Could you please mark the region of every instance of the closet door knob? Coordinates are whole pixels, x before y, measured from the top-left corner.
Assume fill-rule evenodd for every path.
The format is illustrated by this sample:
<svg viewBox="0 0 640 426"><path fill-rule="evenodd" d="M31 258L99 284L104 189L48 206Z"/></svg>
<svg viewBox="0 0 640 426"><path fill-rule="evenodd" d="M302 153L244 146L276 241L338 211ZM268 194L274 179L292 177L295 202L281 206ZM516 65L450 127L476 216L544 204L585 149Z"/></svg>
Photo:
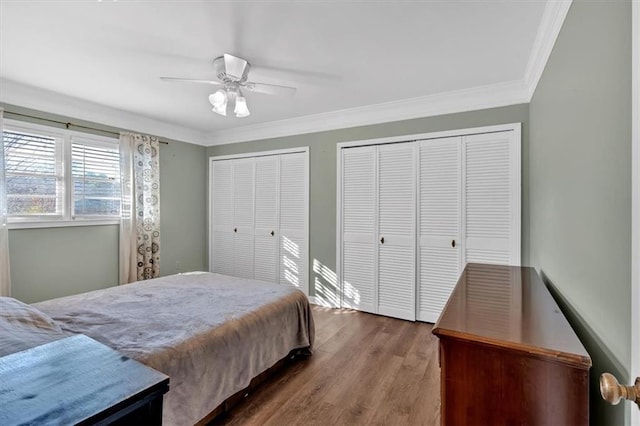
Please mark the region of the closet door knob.
<svg viewBox="0 0 640 426"><path fill-rule="evenodd" d="M274 236L274 234L275 234L273 230L270 232L271 237L272 236Z"/></svg>
<svg viewBox="0 0 640 426"><path fill-rule="evenodd" d="M238 227L234 228L234 232L237 233L237 228Z"/></svg>
<svg viewBox="0 0 640 426"><path fill-rule="evenodd" d="M384 237L381 237L380 241L382 245L383 243L384 245Z"/></svg>
<svg viewBox="0 0 640 426"><path fill-rule="evenodd" d="M452 240L451 245L454 249L456 245L456 241L454 240Z"/></svg>

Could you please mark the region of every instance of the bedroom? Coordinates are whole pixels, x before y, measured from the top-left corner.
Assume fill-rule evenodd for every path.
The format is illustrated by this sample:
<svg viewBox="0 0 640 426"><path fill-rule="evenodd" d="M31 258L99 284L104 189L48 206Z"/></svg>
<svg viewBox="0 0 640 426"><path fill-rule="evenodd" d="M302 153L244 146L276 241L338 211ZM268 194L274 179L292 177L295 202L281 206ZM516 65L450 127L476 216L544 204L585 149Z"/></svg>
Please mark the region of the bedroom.
<svg viewBox="0 0 640 426"><path fill-rule="evenodd" d="M550 57L539 65L540 79L532 96L517 96L503 100L500 96L466 100L472 104L415 116L357 124L349 129L322 129L285 136L263 133L228 144L199 143L199 132L173 134L164 120L151 121L142 117L153 112L124 113L90 98L81 103L74 98L55 93L56 81L29 80L25 75L10 74L6 48L25 45L26 41L13 40L5 22L18 2L2 1L2 81L0 87L0 105L8 111L117 131L124 129L157 135L170 143L160 147L163 252L160 275L208 269L207 227L208 157L305 146L310 146L310 175L309 260L317 260L319 267L309 266L309 283L326 283L336 268L336 144L340 142L511 123L522 123L522 264L532 266L545 274L564 310L593 359L592 376L608 370L627 382L638 375L637 358L637 328L632 336L637 303L635 262L632 258L632 190L632 128L631 99L631 47L632 43L631 2L572 2L562 27L550 25L542 31L554 38L553 27L559 32L555 45L548 40ZM118 278L118 225L77 227L10 229L9 234L13 296L29 303L116 285ZM628 414L622 406L610 407L599 400L592 380L591 415L594 423L620 424ZM230 33L226 35L227 45L195 44L200 57L208 59L234 49L258 49L249 45L235 47ZM248 104L257 120L279 98L270 98L259 108L260 97L248 95ZM196 71L187 73L182 62L165 71L148 71L155 80L161 75L195 77ZM149 53L151 59L160 47L148 39L149 45L133 47L122 60ZM60 58L82 58L84 66L102 57L83 56L61 47ZM518 79L524 79L526 64L533 48L534 32L522 58ZM201 88L171 86L170 93L194 93L194 99L201 95ZM210 117L213 124L242 126L242 119ZM40 44L30 57L52 54L47 44ZM101 83L88 81L90 69L77 70L87 87ZM103 2L94 6L114 8L127 2ZM259 22L248 3L245 18ZM212 116L204 91L203 114ZM46 67L69 65L63 61L49 60ZM254 53L266 66L273 57ZM111 47L108 31L96 33ZM406 98L423 95L405 88ZM320 73L302 76L309 79L328 77ZM302 63L289 67L308 70ZM196 70L204 72L207 66L198 65ZM98 55L98 47L86 53ZM6 120L19 118L6 113ZM72 93L65 87L57 91Z"/></svg>

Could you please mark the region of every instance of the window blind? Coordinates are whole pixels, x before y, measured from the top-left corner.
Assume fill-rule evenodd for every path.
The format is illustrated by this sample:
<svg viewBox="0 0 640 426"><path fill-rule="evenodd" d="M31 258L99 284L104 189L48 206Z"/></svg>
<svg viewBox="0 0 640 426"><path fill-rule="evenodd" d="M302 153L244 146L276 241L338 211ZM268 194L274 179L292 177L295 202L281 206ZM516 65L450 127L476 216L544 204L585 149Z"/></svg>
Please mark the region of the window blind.
<svg viewBox="0 0 640 426"><path fill-rule="evenodd" d="M83 216L120 216L121 198L119 151L117 146L109 147L92 144L88 142L72 142L72 209L74 217Z"/></svg>
<svg viewBox="0 0 640 426"><path fill-rule="evenodd" d="M56 139L52 137L9 131L3 131L3 138L5 153L6 183L8 214L16 216L60 215L62 211L62 172L56 161L59 149Z"/></svg>

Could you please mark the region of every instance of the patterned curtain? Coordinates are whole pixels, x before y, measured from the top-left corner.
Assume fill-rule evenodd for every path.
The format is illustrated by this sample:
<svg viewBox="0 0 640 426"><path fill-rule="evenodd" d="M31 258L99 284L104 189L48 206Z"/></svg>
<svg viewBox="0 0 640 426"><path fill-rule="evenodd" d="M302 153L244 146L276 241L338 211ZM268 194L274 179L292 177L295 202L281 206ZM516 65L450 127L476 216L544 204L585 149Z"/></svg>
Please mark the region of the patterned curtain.
<svg viewBox="0 0 640 426"><path fill-rule="evenodd" d="M6 183L5 176L4 149L4 139L0 138L2 145L2 149L0 157L0 296L10 296L11 290L9 251L8 237L7 216ZM2 134L3 126L3 109L0 107L0 134Z"/></svg>
<svg viewBox="0 0 640 426"><path fill-rule="evenodd" d="M157 137L128 133L120 133L120 156L122 191L122 216L120 230L120 284L158 277L160 270L160 209L159 172L159 141Z"/></svg>

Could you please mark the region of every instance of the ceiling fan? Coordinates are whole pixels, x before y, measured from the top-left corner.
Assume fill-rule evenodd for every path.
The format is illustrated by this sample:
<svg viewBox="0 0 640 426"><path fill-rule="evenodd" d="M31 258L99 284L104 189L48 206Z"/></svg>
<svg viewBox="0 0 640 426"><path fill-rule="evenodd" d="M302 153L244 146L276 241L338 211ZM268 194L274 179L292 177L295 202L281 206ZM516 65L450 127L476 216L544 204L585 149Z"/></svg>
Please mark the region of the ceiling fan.
<svg viewBox="0 0 640 426"><path fill-rule="evenodd" d="M218 114L225 116L231 108L237 117L245 117L250 115L245 98L242 92L244 90L274 95L291 96L296 93L296 88L292 87L247 81L249 71L251 67L250 63L244 59L228 54L215 58L213 63L216 74L218 80L212 80L166 77L160 77L162 81L177 82L183 82L207 84L224 87L209 95L209 100L212 105L212 110Z"/></svg>

